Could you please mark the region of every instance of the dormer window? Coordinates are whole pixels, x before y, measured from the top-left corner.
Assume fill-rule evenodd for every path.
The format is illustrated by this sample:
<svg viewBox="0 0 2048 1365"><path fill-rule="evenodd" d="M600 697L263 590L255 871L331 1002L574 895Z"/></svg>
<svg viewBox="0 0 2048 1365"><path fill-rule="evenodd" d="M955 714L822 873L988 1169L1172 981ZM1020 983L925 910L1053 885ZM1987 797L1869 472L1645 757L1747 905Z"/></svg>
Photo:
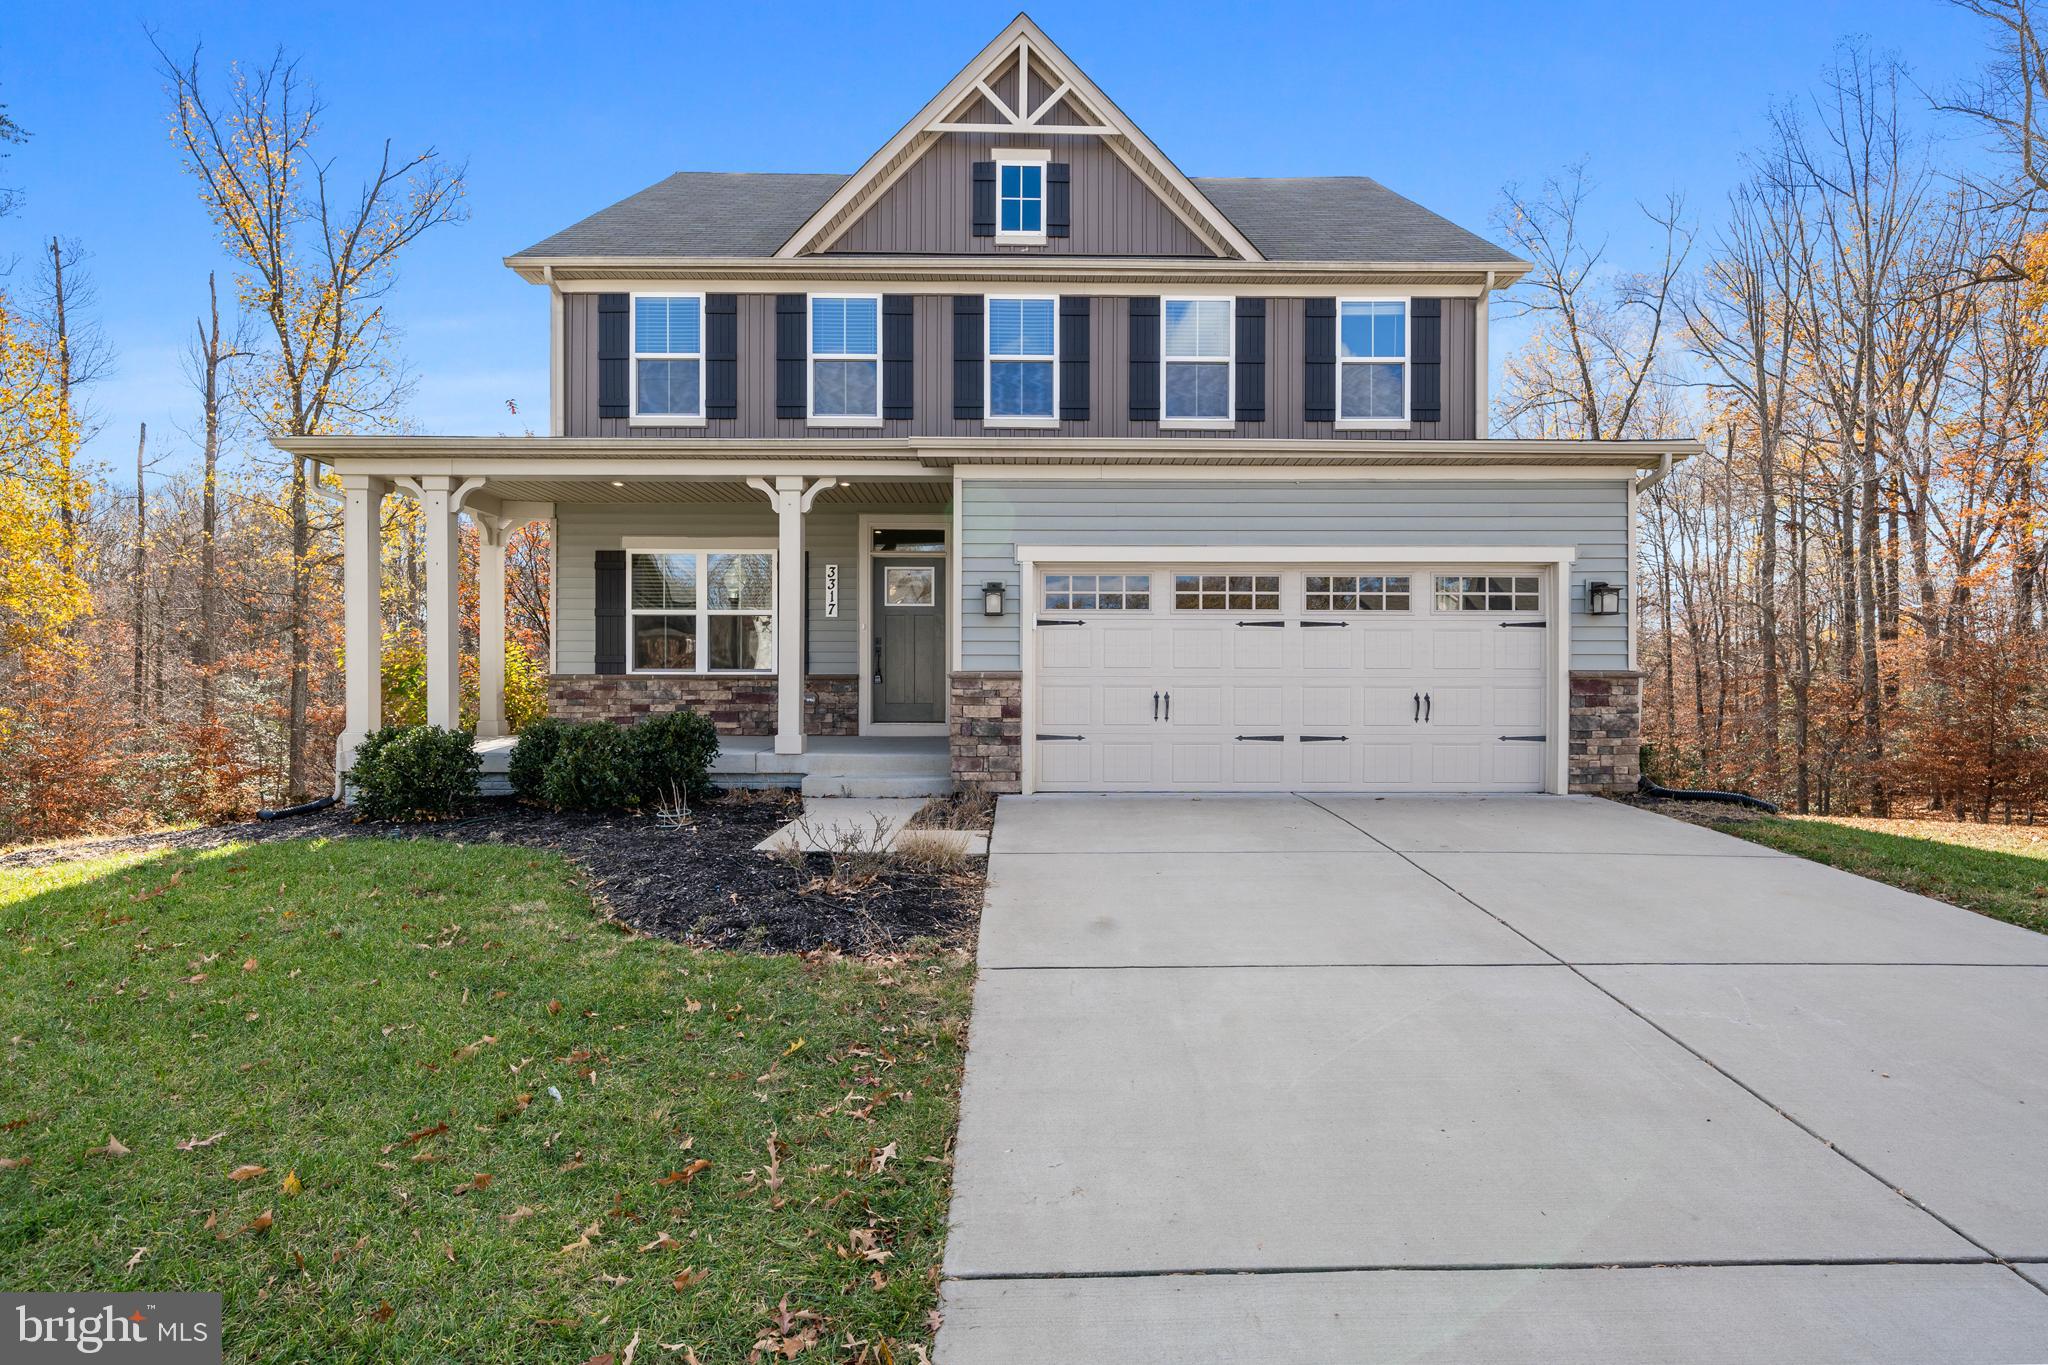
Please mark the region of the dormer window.
<svg viewBox="0 0 2048 1365"><path fill-rule="evenodd" d="M631 415L636 423L661 425L694 424L703 421L703 362L702 331L703 295L635 295L633 299L633 346Z"/></svg>
<svg viewBox="0 0 2048 1365"><path fill-rule="evenodd" d="M1046 190L1048 153L1043 151L1001 151L996 153L997 191L997 238L998 242L1041 243L1046 239Z"/></svg>

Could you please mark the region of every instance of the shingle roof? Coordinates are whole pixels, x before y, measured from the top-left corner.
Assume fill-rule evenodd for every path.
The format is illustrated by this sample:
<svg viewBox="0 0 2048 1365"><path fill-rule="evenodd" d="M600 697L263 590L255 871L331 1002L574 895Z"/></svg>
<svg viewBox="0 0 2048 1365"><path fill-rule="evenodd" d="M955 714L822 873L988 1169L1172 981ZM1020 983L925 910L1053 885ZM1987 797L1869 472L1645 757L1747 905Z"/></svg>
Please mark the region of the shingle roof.
<svg viewBox="0 0 2048 1365"><path fill-rule="evenodd" d="M519 252L517 257L770 257L846 180L842 174L680 172ZM1272 261L1515 263L1515 256L1366 177L1196 178L1193 183Z"/></svg>
<svg viewBox="0 0 2048 1365"><path fill-rule="evenodd" d="M1515 255L1366 177L1301 177L1293 178L1194 178L1194 185L1272 261L1517 263Z"/></svg>

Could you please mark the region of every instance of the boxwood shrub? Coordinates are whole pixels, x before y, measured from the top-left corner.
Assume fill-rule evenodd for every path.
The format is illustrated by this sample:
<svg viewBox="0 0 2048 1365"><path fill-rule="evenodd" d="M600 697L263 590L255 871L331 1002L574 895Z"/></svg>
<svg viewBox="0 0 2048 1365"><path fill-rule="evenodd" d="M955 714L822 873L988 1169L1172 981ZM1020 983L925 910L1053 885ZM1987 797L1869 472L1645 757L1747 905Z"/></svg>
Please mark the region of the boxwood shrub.
<svg viewBox="0 0 2048 1365"><path fill-rule="evenodd" d="M514 790L556 809L595 812L648 809L677 798L699 801L711 792L709 767L719 748L713 723L695 712L678 711L624 727L601 721L570 725L550 721L527 727L513 751L510 776Z"/></svg>
<svg viewBox="0 0 2048 1365"><path fill-rule="evenodd" d="M390 725L362 739L347 777L358 818L403 821L443 819L457 815L478 796L481 762L470 733L425 725Z"/></svg>
<svg viewBox="0 0 2048 1365"><path fill-rule="evenodd" d="M515 795L526 799L541 800L545 771L559 749L561 738L570 727L558 720L543 718L528 723L520 732L509 759L508 778Z"/></svg>

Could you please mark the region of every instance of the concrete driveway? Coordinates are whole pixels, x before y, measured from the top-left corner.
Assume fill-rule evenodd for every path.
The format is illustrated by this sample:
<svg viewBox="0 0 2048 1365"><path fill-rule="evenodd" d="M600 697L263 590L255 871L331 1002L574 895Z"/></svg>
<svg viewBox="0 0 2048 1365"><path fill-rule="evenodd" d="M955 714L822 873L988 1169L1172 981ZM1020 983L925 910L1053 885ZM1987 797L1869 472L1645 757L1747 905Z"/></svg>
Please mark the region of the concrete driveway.
<svg viewBox="0 0 2048 1365"><path fill-rule="evenodd" d="M1777 1360L2011 1365L2048 1359L2048 938L1633 808L1587 798L1005 797L995 825L947 1255L939 1365L1045 1362L1567 1362L1590 1365Z"/></svg>

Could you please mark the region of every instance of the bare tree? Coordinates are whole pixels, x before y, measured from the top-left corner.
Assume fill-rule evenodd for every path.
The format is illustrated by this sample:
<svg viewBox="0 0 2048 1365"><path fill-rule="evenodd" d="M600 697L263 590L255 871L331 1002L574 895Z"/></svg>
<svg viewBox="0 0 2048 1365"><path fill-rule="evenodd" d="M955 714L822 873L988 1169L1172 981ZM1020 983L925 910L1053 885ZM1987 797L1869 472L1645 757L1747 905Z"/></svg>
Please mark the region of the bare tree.
<svg viewBox="0 0 2048 1365"><path fill-rule="evenodd" d="M234 335L224 337L215 274L208 272L208 315L196 322L197 339L190 356L190 371L201 402L202 480L200 494L200 551L198 601L199 627L194 640L194 661L198 675L200 723L211 725L215 718L214 674L218 661L221 587L217 551L219 519L219 468L224 430L225 391L232 362L250 355L249 343L238 318Z"/></svg>
<svg viewBox="0 0 2048 1365"><path fill-rule="evenodd" d="M1505 316L1536 318L1536 344L1509 362L1498 418L1509 433L1611 439L1647 434L1643 425L1646 392L1658 383L1674 288L1693 245L1682 196L1674 193L1658 208L1641 210L1663 235L1663 254L1657 270L1620 273L1604 266L1607 243L1590 241L1583 227L1592 190L1583 160L1570 166L1531 195L1515 185L1506 186L1494 220L1511 243L1537 268L1502 300Z"/></svg>
<svg viewBox="0 0 2048 1365"><path fill-rule="evenodd" d="M331 160L320 156L316 135L323 104L296 64L278 53L262 68L234 68L221 95L209 96L196 51L182 62L156 47L173 105L174 136L225 243L239 264L242 301L266 324L265 371L249 392L267 428L279 434L305 435L390 424L408 389L385 304L403 249L436 225L462 220L465 170L429 150L399 158L386 141L376 168L350 199L340 194ZM315 533L304 467L295 461L288 477L292 572L285 626L292 644L288 729L290 796L305 796L310 676L310 609Z"/></svg>

